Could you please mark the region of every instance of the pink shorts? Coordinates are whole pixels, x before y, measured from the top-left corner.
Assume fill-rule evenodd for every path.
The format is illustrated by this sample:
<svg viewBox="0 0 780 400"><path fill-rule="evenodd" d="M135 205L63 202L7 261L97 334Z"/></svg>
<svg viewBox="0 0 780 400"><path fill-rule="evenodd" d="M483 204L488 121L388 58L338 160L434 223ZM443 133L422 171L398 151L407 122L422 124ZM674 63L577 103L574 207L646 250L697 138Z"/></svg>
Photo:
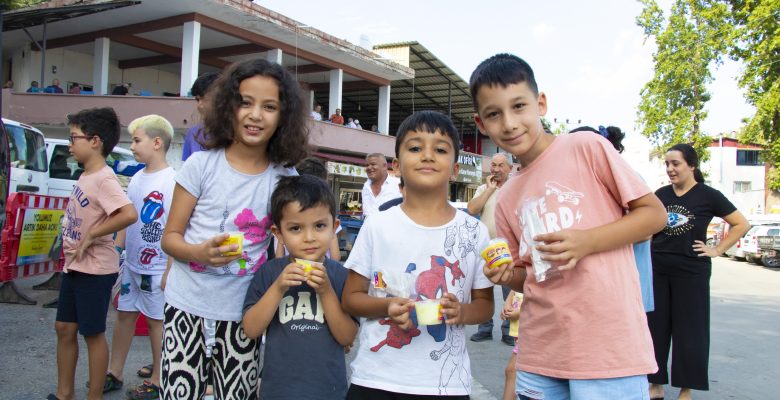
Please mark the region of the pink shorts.
<svg viewBox="0 0 780 400"><path fill-rule="evenodd" d="M517 338L515 338L515 344L512 350L513 354L518 354L518 345Z"/></svg>

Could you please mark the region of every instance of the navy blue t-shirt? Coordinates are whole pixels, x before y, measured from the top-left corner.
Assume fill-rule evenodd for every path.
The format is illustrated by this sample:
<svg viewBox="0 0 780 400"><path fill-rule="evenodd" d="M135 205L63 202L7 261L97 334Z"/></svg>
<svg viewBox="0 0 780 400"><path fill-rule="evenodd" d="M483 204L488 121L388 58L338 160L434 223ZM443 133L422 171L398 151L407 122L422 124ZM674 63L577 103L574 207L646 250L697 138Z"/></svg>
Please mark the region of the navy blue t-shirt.
<svg viewBox="0 0 780 400"><path fill-rule="evenodd" d="M677 196L674 191L672 185L665 186L654 192L665 206L668 217L667 224L664 229L653 236L652 247L653 267L655 271L673 274L695 274L704 273L709 274L711 263L710 257L700 257L693 249L694 241L699 240L706 243L706 233L708 225L714 216L721 217L727 216L737 209L720 191L701 183L698 183L682 196Z"/></svg>
<svg viewBox="0 0 780 400"><path fill-rule="evenodd" d="M344 349L331 334L325 321L323 308L316 292L306 283L296 287L289 288L282 298L277 310L265 333L266 341L261 388L261 398L265 400L280 399L345 399L347 390L346 368ZM290 262L290 258L284 257L267 261L253 277L247 292L244 304L244 313L260 299ZM326 258L324 265L333 289L340 300L348 272L340 263Z"/></svg>

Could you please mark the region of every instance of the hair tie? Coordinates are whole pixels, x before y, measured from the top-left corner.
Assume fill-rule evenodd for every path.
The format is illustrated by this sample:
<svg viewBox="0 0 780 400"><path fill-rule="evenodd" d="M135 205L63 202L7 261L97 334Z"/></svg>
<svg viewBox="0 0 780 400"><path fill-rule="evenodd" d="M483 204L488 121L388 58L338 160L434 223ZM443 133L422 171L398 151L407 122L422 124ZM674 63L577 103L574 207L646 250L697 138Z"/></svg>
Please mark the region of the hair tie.
<svg viewBox="0 0 780 400"><path fill-rule="evenodd" d="M600 125L598 128L599 134L603 136L603 137L608 139L608 135L609 137L607 130L604 126Z"/></svg>

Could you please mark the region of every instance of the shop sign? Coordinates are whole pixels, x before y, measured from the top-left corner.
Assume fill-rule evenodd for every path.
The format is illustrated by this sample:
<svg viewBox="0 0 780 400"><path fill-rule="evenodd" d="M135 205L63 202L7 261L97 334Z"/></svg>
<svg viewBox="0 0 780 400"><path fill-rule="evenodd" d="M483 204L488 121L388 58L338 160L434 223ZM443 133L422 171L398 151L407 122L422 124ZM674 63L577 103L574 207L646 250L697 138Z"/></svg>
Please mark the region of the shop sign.
<svg viewBox="0 0 780 400"><path fill-rule="evenodd" d="M341 175L357 177L367 178L365 167L350 164L346 164L328 161L327 165L329 174Z"/></svg>
<svg viewBox="0 0 780 400"><path fill-rule="evenodd" d="M478 155L468 154L459 154L458 158L459 170L458 176L456 178L456 182L479 184L482 182L482 157Z"/></svg>

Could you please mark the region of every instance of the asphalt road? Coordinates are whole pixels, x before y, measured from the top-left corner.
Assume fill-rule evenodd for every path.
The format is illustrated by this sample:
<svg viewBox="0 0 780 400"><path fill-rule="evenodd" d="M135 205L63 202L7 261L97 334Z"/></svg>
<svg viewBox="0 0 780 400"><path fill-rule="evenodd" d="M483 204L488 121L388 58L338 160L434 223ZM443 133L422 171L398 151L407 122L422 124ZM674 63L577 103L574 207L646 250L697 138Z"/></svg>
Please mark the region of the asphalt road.
<svg viewBox="0 0 780 400"><path fill-rule="evenodd" d="M775 374L780 356L780 270L771 270L760 266L719 258L714 261L714 270L711 283L712 295L710 374L710 392L695 392L695 398L708 400L721 399L757 400L777 398L778 385ZM54 324L55 310L43 308L39 305L56 298L56 291L31 291L31 286L46 280L45 276L20 280L16 283L26 294L39 302L36 306L0 304L0 399L18 400L41 399L56 389L56 364ZM500 399L504 382L504 369L512 348L501 343L496 323L493 342L468 343L475 388L472 398L477 400ZM135 370L150 361L149 345L147 337L137 337L134 341L126 364L125 388L141 383L141 378L135 377ZM76 376L77 384L77 398L85 398L84 383L87 379L86 346L81 340L80 355ZM124 399L123 390L105 395L105 399ZM676 398L676 391L668 387L667 398ZM109 315L109 337L114 315L112 311ZM476 327L467 327L467 337L476 331ZM501 292L496 290L497 302Z"/></svg>

